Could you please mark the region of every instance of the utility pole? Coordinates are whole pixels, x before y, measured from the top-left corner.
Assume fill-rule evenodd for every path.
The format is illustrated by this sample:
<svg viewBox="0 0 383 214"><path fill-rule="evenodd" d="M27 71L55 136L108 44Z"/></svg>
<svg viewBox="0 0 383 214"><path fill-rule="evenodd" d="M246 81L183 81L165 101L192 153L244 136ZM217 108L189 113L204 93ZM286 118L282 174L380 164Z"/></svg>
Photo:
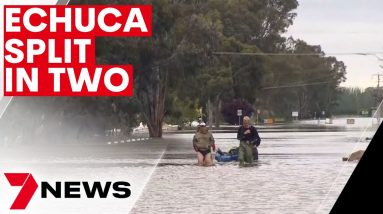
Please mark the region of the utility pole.
<svg viewBox="0 0 383 214"><path fill-rule="evenodd" d="M380 105L382 101L383 97L381 93L380 85L381 79L382 81L381 77L383 77L383 75L379 73L378 74L374 74L373 76L377 76L377 82L376 99L377 103L376 116L378 124L379 127L381 120L381 105ZM376 54L370 54L375 57L376 57L378 61L383 62L383 58L380 57ZM378 66L380 66L380 68L383 68L383 64L382 64Z"/></svg>
<svg viewBox="0 0 383 214"><path fill-rule="evenodd" d="M375 77L376 75L377 79L376 98L375 96L376 100L377 106L375 114L378 124L379 126L381 119L381 109L380 104L382 100L381 88L380 85L382 79L383 81L383 74L378 74L380 73L372 75Z"/></svg>
<svg viewBox="0 0 383 214"><path fill-rule="evenodd" d="M383 75L383 74L375 74L372 76L377 76L377 85L376 94L377 108L375 113L376 115L378 126L380 125L381 119L381 107L380 103L382 102L383 97L381 93L381 90L380 85ZM381 59L377 57L380 61ZM380 66L382 68L383 68L381 64Z"/></svg>
<svg viewBox="0 0 383 214"><path fill-rule="evenodd" d="M382 79L380 78L383 77L383 74L375 74L372 76L377 76L377 81L378 79L377 84L377 89L381 88L380 87L380 83Z"/></svg>

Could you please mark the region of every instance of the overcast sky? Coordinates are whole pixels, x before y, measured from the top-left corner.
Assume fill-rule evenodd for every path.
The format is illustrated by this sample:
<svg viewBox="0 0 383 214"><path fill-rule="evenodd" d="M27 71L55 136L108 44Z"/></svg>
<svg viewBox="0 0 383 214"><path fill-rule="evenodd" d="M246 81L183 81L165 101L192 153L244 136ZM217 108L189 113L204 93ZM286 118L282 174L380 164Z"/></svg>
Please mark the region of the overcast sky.
<svg viewBox="0 0 383 214"><path fill-rule="evenodd" d="M299 0L299 5L297 11L297 16L293 25L289 29L287 34L297 38L302 39L313 45L321 45L323 50L327 53L366 52L383 52L383 0ZM383 74L383 69L378 66L383 64L383 62L379 62L375 56L361 56L353 55L341 56L337 55L336 57L347 65L347 81L341 85L348 86L368 87L377 85L377 78L371 75L379 73ZM383 59L383 54L377 55Z"/></svg>

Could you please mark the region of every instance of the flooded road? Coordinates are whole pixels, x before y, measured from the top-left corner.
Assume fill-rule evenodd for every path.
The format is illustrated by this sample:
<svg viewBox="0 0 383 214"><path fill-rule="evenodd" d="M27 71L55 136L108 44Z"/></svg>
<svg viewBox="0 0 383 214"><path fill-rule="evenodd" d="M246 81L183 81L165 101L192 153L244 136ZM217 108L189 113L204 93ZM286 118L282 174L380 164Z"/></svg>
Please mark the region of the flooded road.
<svg viewBox="0 0 383 214"><path fill-rule="evenodd" d="M342 132L261 132L262 142L259 148L260 159L257 165L253 167L239 168L237 163L216 164L212 167L197 167L194 152L191 144L192 134L178 134L166 135L163 140L99 145L69 145L37 146L14 148L0 148L0 167L2 172L31 172L37 181L47 181L53 183L57 181L128 181L131 185L131 197L122 200L111 197L105 199L97 198L91 199L83 197L78 200L48 197L45 201L36 195L28 206L28 213L51 213L60 210L64 213L80 213L81 209L87 212L98 213L201 213L328 213L358 162L342 163L342 157L357 149L365 149L369 142L365 137L371 137L374 133L369 131L362 136L360 131L346 131ZM235 133L214 133L217 146L225 151L238 144ZM0 197L6 198L0 202L0 211L7 211L19 189L3 185ZM10 192L13 197L3 197L2 192ZM0 183L7 183L3 176L0 176ZM82 197L85 192L81 190Z"/></svg>
<svg viewBox="0 0 383 214"><path fill-rule="evenodd" d="M250 168L239 168L236 163L217 164L213 167L208 168L195 166L195 161L193 155L189 155L186 159L181 156L186 147L179 145L169 145L167 152L152 176L142 196L133 209L132 213L328 213L358 162L344 163L341 158L356 149L364 149L369 144L364 139L358 145L358 141L361 136L361 132L326 132L322 133L300 132L294 133L260 133L263 140L259 148L260 158L258 165ZM225 151L234 146L238 146L238 142L235 138L235 134L226 133L224 134L214 134L218 147ZM168 138L184 139L184 141L190 141L192 134L172 135Z"/></svg>

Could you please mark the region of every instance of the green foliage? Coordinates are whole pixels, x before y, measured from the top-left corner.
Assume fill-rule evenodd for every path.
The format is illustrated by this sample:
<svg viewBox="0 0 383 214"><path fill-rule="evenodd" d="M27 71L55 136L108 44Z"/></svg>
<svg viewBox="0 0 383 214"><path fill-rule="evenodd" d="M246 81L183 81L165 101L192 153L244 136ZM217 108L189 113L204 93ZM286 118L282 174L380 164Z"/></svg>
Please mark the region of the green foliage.
<svg viewBox="0 0 383 214"><path fill-rule="evenodd" d="M314 112L325 111L331 114L336 104L339 84L345 80L345 65L332 57L324 57L320 46L312 46L303 41L281 36L293 22L298 2L294 0L171 0L142 1L136 0L128 3L144 3L153 5L153 38L100 38L97 42L97 55L100 62L119 64L133 64L135 69L135 97L139 102L148 124L160 125L163 118L177 118L178 122L190 116L189 109L179 106L198 102L198 107L204 108L203 112L214 111L215 118L219 116L221 102L227 102L233 99L244 99L251 103L258 109L267 110L271 116L276 115L290 116L292 111L299 111L301 118L311 117ZM218 51L244 53L309 53L303 56L273 55L256 56L238 55L215 55ZM209 101L214 108L206 109Z"/></svg>
<svg viewBox="0 0 383 214"><path fill-rule="evenodd" d="M288 46L287 53L297 53L302 54L307 53L308 55L274 57L268 66L268 72L265 78L265 89L262 98L263 108L271 110L277 114L287 117L294 111L299 111L301 118L308 118L313 116L315 112L325 111L329 114L331 114L336 103L339 84L345 80L346 68L343 62L338 61L333 57L324 57L320 55L323 54L320 46L311 46L300 40L294 40L290 38L287 42Z"/></svg>
<svg viewBox="0 0 383 214"><path fill-rule="evenodd" d="M98 64L132 64L134 68L134 96L113 98L53 98L25 100L36 102L36 106L40 106L41 112L31 117L38 118L47 111L54 111L51 121L63 121L61 117L69 121L79 121L80 127L91 127L98 132L113 128L120 128L126 132L144 118L152 137L162 136L162 125L164 121L178 124L195 119L199 114L198 109L203 108L202 112L209 117L213 117L216 124L220 122L221 106L235 99L247 101L256 109L260 109L264 112L269 112L269 116L277 116L291 117L291 111L299 111L301 118L311 117L313 113L324 110L330 114L334 112L356 112L350 109L334 110L339 94L339 84L345 80L346 66L334 57L324 57L320 46L310 45L303 41L281 36L293 22L298 4L297 0L135 0L128 1L118 0L72 0L70 4L151 4L153 8L153 36L142 38L121 38L105 37L96 39L96 56ZM219 55L215 52L254 53L276 53L285 55ZM340 106L352 106L346 95L341 92ZM296 53L307 53L308 55L288 55ZM51 132L47 125L44 132Z"/></svg>
<svg viewBox="0 0 383 214"><path fill-rule="evenodd" d="M337 106L334 111L334 114L341 115L361 115L363 111L367 111L371 113L371 109L377 106L377 98L378 93L383 94L383 89L378 90L375 88L368 88L363 91L358 88L342 88L340 91L339 98L337 104Z"/></svg>
<svg viewBox="0 0 383 214"><path fill-rule="evenodd" d="M251 104L244 100L236 99L238 100L232 100L231 102L225 103L222 109L222 112L224 120L230 124L235 125L239 125L240 122L242 122L244 116L252 117L255 112ZM242 110L242 114L239 118L237 111L238 109Z"/></svg>
<svg viewBox="0 0 383 214"><path fill-rule="evenodd" d="M194 120L199 117L200 117L200 113L198 109L198 102L192 100L180 99L179 98L175 96L171 96L172 98L171 103L168 108L167 112L166 112L164 121L169 124L176 124L182 126L186 123L187 123Z"/></svg>

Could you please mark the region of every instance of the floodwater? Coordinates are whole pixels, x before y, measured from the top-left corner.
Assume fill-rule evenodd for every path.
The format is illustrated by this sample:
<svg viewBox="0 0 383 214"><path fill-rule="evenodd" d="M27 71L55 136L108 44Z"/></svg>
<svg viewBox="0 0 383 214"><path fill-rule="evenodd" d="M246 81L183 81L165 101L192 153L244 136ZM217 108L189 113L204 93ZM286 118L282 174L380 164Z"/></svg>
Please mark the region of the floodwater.
<svg viewBox="0 0 383 214"><path fill-rule="evenodd" d="M342 162L342 157L358 149L365 149L374 132L350 131L338 132L259 132L263 142L259 148L260 160L256 166L241 168L235 163L216 164L212 167L199 167L195 165L196 161L191 144L192 134L178 134L166 135L164 140L157 142L132 142L121 144L83 145L19 148L0 148L0 168L2 172L31 172L37 181L47 181L51 183L58 181L128 181L131 185L131 197L124 199L118 199L111 197L104 199L97 198L87 199L83 190L81 190L82 199L58 199L51 197L44 200L39 195L40 189L28 206L28 213L99 213L228 213L328 213L358 162ZM0 194L0 213L6 213L20 189L2 184ZM214 133L217 146L225 151L238 144L235 133ZM4 176L0 176L0 183L7 184Z"/></svg>
<svg viewBox="0 0 383 214"><path fill-rule="evenodd" d="M361 143L357 143L361 137L361 132L297 132L293 133L259 133L263 140L259 148L260 158L258 165L253 167L240 168L234 163L217 164L213 167L197 167L194 159L162 159L159 167L157 167L140 199L136 204L132 213L328 213L342 190L355 167L358 162L342 162L342 157L357 149L365 149L369 142L362 137ZM214 134L218 146L225 151L238 144L234 134ZM179 138L187 140L191 139L192 135L185 134L171 136L175 138ZM177 157L178 150L168 151L170 157ZM364 133L369 136L374 133Z"/></svg>

